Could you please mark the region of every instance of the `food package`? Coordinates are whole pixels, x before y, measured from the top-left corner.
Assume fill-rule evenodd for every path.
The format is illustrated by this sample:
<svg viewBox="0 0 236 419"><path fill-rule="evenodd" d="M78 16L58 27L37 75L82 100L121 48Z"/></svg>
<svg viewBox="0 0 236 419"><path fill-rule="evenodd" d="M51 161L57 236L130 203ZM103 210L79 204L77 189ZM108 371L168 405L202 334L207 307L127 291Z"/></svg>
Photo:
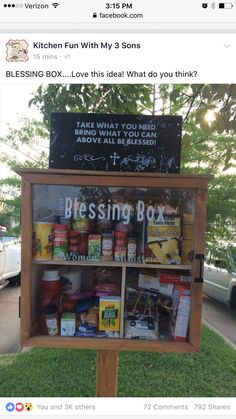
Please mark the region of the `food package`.
<svg viewBox="0 0 236 419"><path fill-rule="evenodd" d="M76 323L76 331L75 335L77 336L86 337L101 337L101 336L98 331L98 307L94 306L87 311L83 312L79 314L77 314Z"/></svg>
<svg viewBox="0 0 236 419"><path fill-rule="evenodd" d="M152 271L145 272L145 273L141 271L139 274L138 285L139 288L147 289L153 291L160 292L160 293L168 296L172 296L174 287L173 283L161 283L158 274L153 274Z"/></svg>
<svg viewBox="0 0 236 419"><path fill-rule="evenodd" d="M71 313L67 312L69 313L63 313L61 317L61 336L74 336L75 332L76 321L76 317L75 313Z"/></svg>
<svg viewBox="0 0 236 419"><path fill-rule="evenodd" d="M95 260L100 260L101 256L101 235L93 234L89 234L88 239L88 255L90 259Z"/></svg>
<svg viewBox="0 0 236 419"><path fill-rule="evenodd" d="M181 260L179 252L181 233L181 226L180 217L176 210L165 212L165 206L158 206L159 216L148 221L147 226L147 242L145 250L145 261L146 263L171 264L181 264Z"/></svg>
<svg viewBox="0 0 236 419"><path fill-rule="evenodd" d="M141 288L151 290L159 290L160 286L159 276L157 272L152 270L144 270L139 272L138 281L138 287Z"/></svg>
<svg viewBox="0 0 236 419"><path fill-rule="evenodd" d="M128 320L130 319L125 320L125 335L124 337L128 339L139 339L152 340L156 340L158 337L158 324L157 320L149 318L145 319L136 319Z"/></svg>
<svg viewBox="0 0 236 419"><path fill-rule="evenodd" d="M100 297L99 302L99 330L102 331L117 331L117 333L120 329L120 297L113 296L107 297Z"/></svg>
<svg viewBox="0 0 236 419"><path fill-rule="evenodd" d="M172 284L179 285L187 283L187 284L191 282L191 276L188 272L184 272L180 271L181 272L174 272L167 271L163 272L160 272L160 283L162 284L167 283Z"/></svg>
<svg viewBox="0 0 236 419"><path fill-rule="evenodd" d="M177 315L174 332L174 341L183 342L185 342L187 334L189 321L190 313L190 296L186 295L182 295L180 298L179 302Z"/></svg>

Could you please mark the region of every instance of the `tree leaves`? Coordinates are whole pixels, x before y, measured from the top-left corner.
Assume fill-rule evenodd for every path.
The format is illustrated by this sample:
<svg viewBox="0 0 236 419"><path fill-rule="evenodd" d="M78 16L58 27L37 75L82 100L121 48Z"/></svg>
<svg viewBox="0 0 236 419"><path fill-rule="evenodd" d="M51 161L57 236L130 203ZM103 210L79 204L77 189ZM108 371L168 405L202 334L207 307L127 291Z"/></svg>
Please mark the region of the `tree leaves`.
<svg viewBox="0 0 236 419"><path fill-rule="evenodd" d="M21 118L19 121L19 129L17 129L10 127L6 136L0 138L0 142L2 150L0 157L0 161L5 163L12 169L19 167L28 167L43 168L48 167L49 133L44 124L35 120L29 120L26 118ZM14 232L19 233L20 207L20 197L21 181L19 176L13 174L13 175L3 179L0 179L0 188L1 192L0 199L0 224L5 225L9 227L9 219L18 224L14 229Z"/></svg>
<svg viewBox="0 0 236 419"><path fill-rule="evenodd" d="M177 84L173 85L127 84L75 84L71 85L63 84L53 84L55 85L39 86L31 100L29 105L37 107L43 115L44 125L29 121L22 124L22 128L18 130L9 129L9 134L0 141L16 151L15 158L8 155L3 156L11 167L18 165L34 167L47 167L47 152L51 112L71 112L131 114L160 114L183 115L183 135L181 157L181 171L187 173L214 174L214 181L210 184L208 204L207 233L208 246L217 249L222 241L232 241L235 234L235 177L234 173L236 158L236 85L228 84ZM39 142L47 144L47 148L36 154L25 150L26 144L29 148L34 147L32 139L37 137ZM214 117L210 123L206 116L210 110Z"/></svg>
<svg viewBox="0 0 236 419"><path fill-rule="evenodd" d="M113 84L87 85L56 85L40 86L31 100L29 106L35 105L42 112L46 126L50 128L50 122L51 112L64 112L68 111L77 112L111 113L128 114L138 114L146 109L150 109L152 105L151 97L152 85L117 85Z"/></svg>

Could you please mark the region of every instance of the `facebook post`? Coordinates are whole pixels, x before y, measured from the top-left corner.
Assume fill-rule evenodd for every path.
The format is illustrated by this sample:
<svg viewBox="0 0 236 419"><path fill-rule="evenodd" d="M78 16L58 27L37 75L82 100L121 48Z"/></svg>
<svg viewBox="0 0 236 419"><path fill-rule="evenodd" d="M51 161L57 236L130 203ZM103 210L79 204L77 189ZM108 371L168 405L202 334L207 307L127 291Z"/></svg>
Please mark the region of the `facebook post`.
<svg viewBox="0 0 236 419"><path fill-rule="evenodd" d="M1 4L3 25L0 31L0 359L0 415L28 417L129 417L191 418L234 417L236 413L236 242L235 238L236 140L236 119L235 32L229 30L236 18L233 3L195 3L192 11L184 0L179 5L187 10L182 20L173 0L168 22L168 8L150 4L148 8L140 2L112 3L88 1L81 9L72 2ZM194 13L195 30L188 28ZM81 19L76 28L75 8ZM161 26L157 21L158 10Z"/></svg>

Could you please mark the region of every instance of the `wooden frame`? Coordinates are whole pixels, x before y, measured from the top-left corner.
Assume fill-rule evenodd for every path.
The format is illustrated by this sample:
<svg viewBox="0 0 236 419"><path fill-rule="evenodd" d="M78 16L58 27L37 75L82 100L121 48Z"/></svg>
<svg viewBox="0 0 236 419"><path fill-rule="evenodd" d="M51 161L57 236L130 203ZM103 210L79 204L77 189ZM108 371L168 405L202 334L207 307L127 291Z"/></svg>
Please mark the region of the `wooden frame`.
<svg viewBox="0 0 236 419"><path fill-rule="evenodd" d="M83 348L111 351L128 350L167 352L195 352L199 350L200 338L202 294L202 282L194 282L195 278L201 278L202 262L197 256L204 254L204 244L206 205L208 183L212 176L179 175L171 174L115 173L49 169L42 170L25 169L20 169L16 171L22 178L22 274L21 297L21 342L23 346L40 347ZM32 261L31 253L32 245L32 188L34 184L85 186L93 185L104 186L168 188L178 188L195 189L197 193L195 224L198 228L194 228L194 250L195 256L191 265L164 265L106 262L86 262ZM36 335L34 325L32 321L32 286L31 279L32 271L41 265L64 265L108 266L116 266L121 268L122 274L122 307L123 303L125 274L128 267L175 269L184 269L191 270L193 280L191 290L192 291L190 324L188 342L146 341L142 340L114 339L109 338L105 339ZM103 362L101 356L97 363ZM123 318L120 324L123 328Z"/></svg>

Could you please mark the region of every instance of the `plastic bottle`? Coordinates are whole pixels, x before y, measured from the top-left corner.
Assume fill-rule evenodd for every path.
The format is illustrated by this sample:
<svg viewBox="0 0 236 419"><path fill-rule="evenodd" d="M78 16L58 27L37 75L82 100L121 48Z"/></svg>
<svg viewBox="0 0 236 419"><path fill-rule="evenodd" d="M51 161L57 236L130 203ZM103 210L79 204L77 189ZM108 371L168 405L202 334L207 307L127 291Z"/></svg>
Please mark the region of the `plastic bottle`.
<svg viewBox="0 0 236 419"><path fill-rule="evenodd" d="M58 270L45 270L43 274L41 285L41 290L40 294L41 298L40 307L40 316L39 329L41 334L47 334L48 330L44 313L44 309L46 306L55 305L57 309L57 313L59 314L59 309L61 294L61 285L60 278Z"/></svg>

